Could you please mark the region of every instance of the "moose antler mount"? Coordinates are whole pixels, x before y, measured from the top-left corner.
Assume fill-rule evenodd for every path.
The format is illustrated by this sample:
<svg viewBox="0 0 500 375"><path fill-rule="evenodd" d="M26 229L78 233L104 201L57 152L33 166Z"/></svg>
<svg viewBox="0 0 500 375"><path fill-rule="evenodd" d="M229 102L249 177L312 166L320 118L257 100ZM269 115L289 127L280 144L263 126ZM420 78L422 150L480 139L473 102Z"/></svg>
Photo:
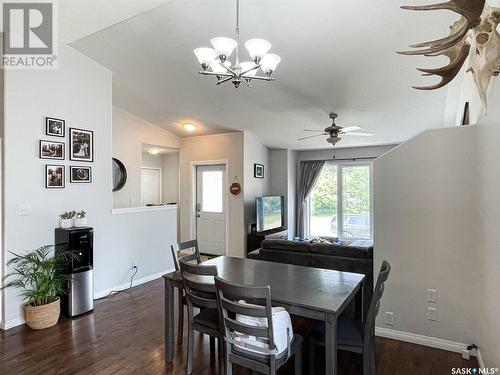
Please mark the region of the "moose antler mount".
<svg viewBox="0 0 500 375"><path fill-rule="evenodd" d="M429 57L444 56L449 57L449 64L443 67L432 69L417 68L426 76L439 76L441 79L439 83L433 85L413 88L421 90L434 90L445 86L456 77L468 59L468 67L467 72L471 72L482 102L485 108L487 107L487 93L492 77L500 75L500 35L498 29L500 21L500 8L489 7L485 0L452 0L450 1L436 4L420 6L402 6L403 9L420 11L439 10L447 9L455 12L462 17L450 27L450 35L443 38L410 46L415 50L397 52L404 55L421 55Z"/></svg>

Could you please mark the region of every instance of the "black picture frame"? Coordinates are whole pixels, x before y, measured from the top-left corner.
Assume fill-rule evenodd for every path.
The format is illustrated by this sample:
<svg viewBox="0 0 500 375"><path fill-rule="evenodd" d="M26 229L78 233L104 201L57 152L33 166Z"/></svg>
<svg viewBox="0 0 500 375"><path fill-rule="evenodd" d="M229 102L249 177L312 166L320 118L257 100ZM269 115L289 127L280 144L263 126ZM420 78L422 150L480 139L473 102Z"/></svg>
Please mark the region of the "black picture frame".
<svg viewBox="0 0 500 375"><path fill-rule="evenodd" d="M264 165L262 164L254 164L254 178L258 178L263 179L264 177Z"/></svg>
<svg viewBox="0 0 500 375"><path fill-rule="evenodd" d="M92 167L88 166L70 166L70 183L92 183ZM87 174L87 176L84 175L85 171Z"/></svg>
<svg viewBox="0 0 500 375"><path fill-rule="evenodd" d="M61 142L56 142L48 140L40 140L39 143L39 157L40 159L61 160L65 160L65 143ZM44 146L44 145L48 144L60 146L60 152L59 150L55 150L56 153L57 151L57 156L52 156L49 154L51 150L47 150Z"/></svg>
<svg viewBox="0 0 500 375"><path fill-rule="evenodd" d="M48 189L60 189L65 188L65 165L58 165L46 164L45 167L45 187ZM58 178L56 175L55 179L48 176L54 174L54 169L56 173L61 175Z"/></svg>
<svg viewBox="0 0 500 375"><path fill-rule="evenodd" d="M69 158L71 161L90 162L94 162L94 135L93 131L84 129L76 128L69 128L69 146L70 150L69 154ZM82 145L86 147L82 151ZM81 138L84 137L83 140L77 138ZM82 144L83 141L86 144Z"/></svg>
<svg viewBox="0 0 500 375"><path fill-rule="evenodd" d="M52 117L46 117L45 120L46 131L46 135L51 136L63 138L65 137L65 120ZM60 130L57 130L58 126Z"/></svg>
<svg viewBox="0 0 500 375"><path fill-rule="evenodd" d="M469 102L465 102L464 107L461 123L461 126L465 126L470 125L470 106Z"/></svg>

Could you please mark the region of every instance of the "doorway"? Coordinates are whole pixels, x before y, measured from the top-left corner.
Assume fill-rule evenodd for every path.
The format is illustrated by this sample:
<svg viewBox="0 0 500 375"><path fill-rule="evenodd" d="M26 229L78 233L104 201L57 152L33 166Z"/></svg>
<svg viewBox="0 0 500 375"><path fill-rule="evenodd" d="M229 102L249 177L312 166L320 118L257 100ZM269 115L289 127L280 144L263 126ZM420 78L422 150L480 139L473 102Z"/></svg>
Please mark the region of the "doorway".
<svg viewBox="0 0 500 375"><path fill-rule="evenodd" d="M198 241L201 253L212 255L226 255L226 213L227 209L226 169L226 164L214 164L212 165L196 165L195 196L195 211L196 237Z"/></svg>
<svg viewBox="0 0 500 375"><path fill-rule="evenodd" d="M162 203L162 177L160 168L147 168L143 167L141 170L141 192L142 206L151 205L157 205Z"/></svg>

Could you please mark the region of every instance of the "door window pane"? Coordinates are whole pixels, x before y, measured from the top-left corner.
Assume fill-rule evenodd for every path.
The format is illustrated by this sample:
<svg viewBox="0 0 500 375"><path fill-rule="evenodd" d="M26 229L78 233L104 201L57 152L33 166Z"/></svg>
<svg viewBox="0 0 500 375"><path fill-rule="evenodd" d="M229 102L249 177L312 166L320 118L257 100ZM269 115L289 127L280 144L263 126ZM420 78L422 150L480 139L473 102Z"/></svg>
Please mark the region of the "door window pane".
<svg viewBox="0 0 500 375"><path fill-rule="evenodd" d="M202 171L202 212L214 212L219 213L223 212L223 171Z"/></svg>
<svg viewBox="0 0 500 375"><path fill-rule="evenodd" d="M342 189L343 238L347 238L370 239L371 235L370 200L370 170L368 166L347 166L342 169L343 182Z"/></svg>
<svg viewBox="0 0 500 375"><path fill-rule="evenodd" d="M310 196L310 218L309 222L310 228L310 234L314 236L337 237L337 166L326 164L323 169L319 178Z"/></svg>

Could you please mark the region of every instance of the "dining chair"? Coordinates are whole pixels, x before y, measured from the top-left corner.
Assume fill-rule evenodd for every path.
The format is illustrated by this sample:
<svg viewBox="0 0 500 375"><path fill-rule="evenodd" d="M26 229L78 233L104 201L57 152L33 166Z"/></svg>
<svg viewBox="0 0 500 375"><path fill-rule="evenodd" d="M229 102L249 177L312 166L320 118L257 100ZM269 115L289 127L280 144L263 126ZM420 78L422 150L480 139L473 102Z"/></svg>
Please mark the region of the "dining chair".
<svg viewBox="0 0 500 375"><path fill-rule="evenodd" d="M223 373L223 349L221 333L219 326L219 312L214 281L214 277L217 276L217 266L190 264L184 256L179 261L186 297L188 309L188 349L186 371L187 374L191 374L192 370L194 343L194 330L210 336L210 350L213 354L215 338L218 342L219 366L220 373ZM195 315L194 307L200 309L200 312Z"/></svg>
<svg viewBox="0 0 500 375"><path fill-rule="evenodd" d="M192 240L176 244L171 246L172 257L174 265L176 271L180 272L179 259L184 259L188 262L192 261L196 261L197 264L201 263L201 258L197 240ZM184 309L184 306L186 303L184 296L184 292L181 288L178 291L178 344L182 344L183 340ZM179 252L187 250L192 250L192 252L183 256L179 257Z"/></svg>
<svg viewBox="0 0 500 375"><path fill-rule="evenodd" d="M253 374L257 373L275 375L277 370L285 364L290 357L295 356L295 375L302 375L302 348L303 338L295 333L290 341L291 334L287 331L287 349L279 353L277 349L275 333L273 329L273 312L271 302L271 291L269 286L263 287L253 287L233 284L215 276L215 283L219 304L222 332L224 339L224 355L226 375L232 375L232 365L235 364L252 370ZM267 324L263 325L252 325L239 321L237 316L258 320L264 318ZM237 338L242 335L250 336L254 343L259 343L258 350L251 346L242 344Z"/></svg>
<svg viewBox="0 0 500 375"><path fill-rule="evenodd" d="M380 308L380 303L391 268L390 264L386 261L383 261L365 322L352 319L343 318L339 318L337 325L337 348L340 350L358 353L363 355L363 375L376 375L376 362L375 357L376 353L375 336L375 320ZM325 327L324 322L315 321L309 340L310 358L310 373L314 374L315 354L315 348L318 346L324 346L325 332Z"/></svg>

